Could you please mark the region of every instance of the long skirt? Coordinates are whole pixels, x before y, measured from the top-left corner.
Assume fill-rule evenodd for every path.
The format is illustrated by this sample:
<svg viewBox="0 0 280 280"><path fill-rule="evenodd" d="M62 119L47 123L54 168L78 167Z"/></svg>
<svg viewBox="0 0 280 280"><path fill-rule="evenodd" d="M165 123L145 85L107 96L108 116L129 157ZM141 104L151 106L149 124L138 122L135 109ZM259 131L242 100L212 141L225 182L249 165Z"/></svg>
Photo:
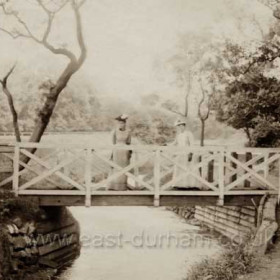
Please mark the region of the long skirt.
<svg viewBox="0 0 280 280"><path fill-rule="evenodd" d="M114 150L112 157L113 162L119 166L123 168L129 165L130 161L130 151L126 150ZM127 187L127 177L124 173L113 180L109 185L109 190L118 190L120 191L129 189ZM111 175L112 175L120 170L118 170L112 167L112 171Z"/></svg>
<svg viewBox="0 0 280 280"><path fill-rule="evenodd" d="M175 180L174 185L174 187L185 188L190 188L199 187L198 184L197 179L191 174L187 174L187 172L191 170L194 166L196 162L196 160L193 156L191 160L188 154L181 154L183 155L178 155L176 158L176 163L177 163L174 167L173 176L173 180ZM198 171L192 169L192 173L198 173ZM186 169L182 169L180 166L184 167Z"/></svg>

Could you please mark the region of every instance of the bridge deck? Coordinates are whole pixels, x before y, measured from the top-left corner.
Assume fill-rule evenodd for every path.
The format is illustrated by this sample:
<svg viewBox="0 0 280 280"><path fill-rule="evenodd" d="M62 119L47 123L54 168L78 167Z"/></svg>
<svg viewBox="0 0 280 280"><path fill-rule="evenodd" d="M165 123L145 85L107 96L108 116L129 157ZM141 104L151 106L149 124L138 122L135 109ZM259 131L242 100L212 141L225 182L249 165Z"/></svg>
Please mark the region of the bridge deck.
<svg viewBox="0 0 280 280"><path fill-rule="evenodd" d="M59 145L35 143L18 143L14 147L2 149L1 155L13 161L13 175L0 181L0 187L12 183L14 194L38 201L41 205L92 206L124 205L162 206L185 205L257 205L261 196L267 193L279 195L280 183L280 149L208 147L189 147L185 148L152 146L109 146ZM117 150L132 150L132 157L129 165L124 167L118 165L111 160L111 152ZM133 191L115 191L107 190L108 185L122 175L126 175ZM32 154L29 148L36 148L36 153ZM180 191L176 186L180 185Z"/></svg>
<svg viewBox="0 0 280 280"><path fill-rule="evenodd" d="M110 194L91 196L90 206L154 206L154 194L146 195L131 195L133 194L121 195ZM219 204L218 198L214 196L188 195L175 196L171 195L161 195L159 206L192 206L196 205L207 206L212 205L214 206ZM85 197L82 195L73 195L69 196L63 195L24 195L24 197L37 203L42 206L85 206ZM224 197L224 201L223 205L228 206L256 206L258 205L262 195L230 195Z"/></svg>

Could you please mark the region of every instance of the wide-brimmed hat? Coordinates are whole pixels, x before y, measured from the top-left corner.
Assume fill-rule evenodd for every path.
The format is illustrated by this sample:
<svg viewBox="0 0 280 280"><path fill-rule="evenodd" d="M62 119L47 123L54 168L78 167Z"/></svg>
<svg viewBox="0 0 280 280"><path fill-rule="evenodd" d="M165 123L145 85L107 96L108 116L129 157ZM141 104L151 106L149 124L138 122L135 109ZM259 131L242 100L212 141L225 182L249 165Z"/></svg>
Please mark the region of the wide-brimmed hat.
<svg viewBox="0 0 280 280"><path fill-rule="evenodd" d="M121 115L115 118L115 120L121 121L125 121L124 122L128 119L128 115L124 114Z"/></svg>
<svg viewBox="0 0 280 280"><path fill-rule="evenodd" d="M180 119L178 120L173 124L176 126L182 125L186 125L186 122L183 120Z"/></svg>

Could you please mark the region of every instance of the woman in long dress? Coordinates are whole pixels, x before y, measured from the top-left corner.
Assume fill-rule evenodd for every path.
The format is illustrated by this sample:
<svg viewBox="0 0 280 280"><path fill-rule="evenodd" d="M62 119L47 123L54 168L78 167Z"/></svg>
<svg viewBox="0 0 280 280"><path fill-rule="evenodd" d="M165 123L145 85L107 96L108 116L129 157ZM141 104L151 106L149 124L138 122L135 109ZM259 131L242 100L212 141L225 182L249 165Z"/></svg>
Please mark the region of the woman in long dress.
<svg viewBox="0 0 280 280"><path fill-rule="evenodd" d="M182 149L193 146L194 140L193 134L189 131L186 128L186 122L181 120L178 120L175 124L177 130L176 137L174 143L175 146L182 147ZM195 179L190 175L183 175L187 173L187 172L181 168L179 166L175 165L173 175L173 180L176 180L175 184L174 182L174 187L185 188L187 188L194 187L195 181L194 183ZM175 159L176 163L183 167L187 168L185 169L190 169L192 166L192 153L189 153L183 150L182 153L178 154ZM180 178L181 179L177 180L176 179L176 178Z"/></svg>
<svg viewBox="0 0 280 280"><path fill-rule="evenodd" d="M117 126L115 130L113 130L112 135L112 141L114 145L130 145L131 143L131 135L130 131L126 128L126 122L128 117L126 115L122 115L116 118L117 124ZM129 165L130 163L131 153L129 150L119 149L115 149L112 153L112 158L111 158L114 163L121 167L125 167ZM127 190L127 176L124 174L119 176L110 183L109 190L119 190L117 191ZM113 169L113 173L118 172L118 170Z"/></svg>

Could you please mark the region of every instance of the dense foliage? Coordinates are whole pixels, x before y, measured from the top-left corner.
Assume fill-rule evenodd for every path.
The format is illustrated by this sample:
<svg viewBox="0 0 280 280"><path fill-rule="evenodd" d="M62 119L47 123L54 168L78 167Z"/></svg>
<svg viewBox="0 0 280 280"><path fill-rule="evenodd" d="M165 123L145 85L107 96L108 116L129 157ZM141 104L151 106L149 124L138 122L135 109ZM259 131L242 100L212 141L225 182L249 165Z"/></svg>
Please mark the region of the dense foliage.
<svg viewBox="0 0 280 280"><path fill-rule="evenodd" d="M277 79L266 77L261 73L253 76L248 79L244 78L240 81L236 81L227 87L226 91L226 95L220 104L220 118L224 119L230 125L237 129L243 129L248 132L248 136L252 146L266 147L279 146L280 142L280 125L279 121L280 117L280 83Z"/></svg>
<svg viewBox="0 0 280 280"><path fill-rule="evenodd" d="M276 73L279 71L279 64L278 57L280 57L280 49L279 42L270 41L256 47L254 50L247 50L238 45L230 43L226 45L223 54L224 64L221 66L218 78L224 87L220 93L220 98L218 101L218 118L235 128L244 130L247 134L250 146L267 147L276 147L280 145L280 127L279 123L280 117L280 82Z"/></svg>

